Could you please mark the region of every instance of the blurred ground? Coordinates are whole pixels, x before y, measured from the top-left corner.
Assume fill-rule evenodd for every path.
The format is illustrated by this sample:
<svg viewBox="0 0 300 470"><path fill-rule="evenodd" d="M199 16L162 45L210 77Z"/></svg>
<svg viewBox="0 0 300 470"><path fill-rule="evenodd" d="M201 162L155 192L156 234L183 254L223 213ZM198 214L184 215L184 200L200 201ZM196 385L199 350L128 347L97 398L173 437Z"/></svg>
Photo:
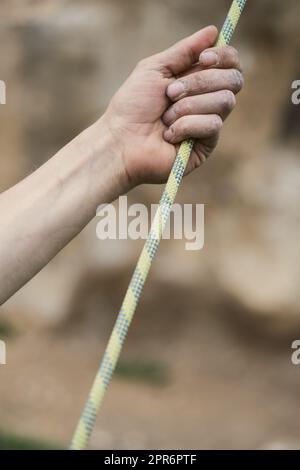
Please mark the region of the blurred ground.
<svg viewBox="0 0 300 470"><path fill-rule="evenodd" d="M298 1L252 0L233 42L239 47L244 65L246 84L234 116L226 123L222 140L215 156L196 174L186 179L177 202L206 204L206 245L201 253L184 252L184 242L163 241L124 351L122 370L113 382L91 443L92 448L271 448L300 447L300 370L290 364L291 342L299 337L300 271L299 230L300 165L298 136L300 107L290 106L291 82L300 77L298 64L300 45L299 34L300 6ZM208 23L221 24L230 2L225 0L172 0L28 1L2 0L0 24L0 78L8 83L8 104L0 109L1 172L0 185L3 190L30 172L101 114L111 96L139 59L165 47ZM65 446L69 441L103 350L141 245L135 242L101 242L97 240L94 222L34 280L2 308L2 321L14 331L8 338L8 365L0 368L0 429ZM161 187L142 187L130 193L130 200L149 204L158 200ZM152 375L157 368L165 379L157 382Z"/></svg>

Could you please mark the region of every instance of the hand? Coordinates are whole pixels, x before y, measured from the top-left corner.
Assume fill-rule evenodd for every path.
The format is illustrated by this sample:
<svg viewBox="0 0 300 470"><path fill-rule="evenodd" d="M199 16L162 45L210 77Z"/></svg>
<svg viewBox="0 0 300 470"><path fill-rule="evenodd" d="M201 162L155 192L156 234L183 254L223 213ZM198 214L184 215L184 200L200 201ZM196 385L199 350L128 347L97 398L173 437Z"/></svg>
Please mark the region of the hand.
<svg viewBox="0 0 300 470"><path fill-rule="evenodd" d="M210 26L185 39L163 52L141 61L128 79L113 98L103 118L121 155L129 188L142 183L162 183L166 180L171 170L180 142L192 136L196 141L186 172L191 172L207 159L216 146L223 122L235 106L235 95L241 90L243 83L238 52L231 47L214 48L218 33L214 26Z"/></svg>

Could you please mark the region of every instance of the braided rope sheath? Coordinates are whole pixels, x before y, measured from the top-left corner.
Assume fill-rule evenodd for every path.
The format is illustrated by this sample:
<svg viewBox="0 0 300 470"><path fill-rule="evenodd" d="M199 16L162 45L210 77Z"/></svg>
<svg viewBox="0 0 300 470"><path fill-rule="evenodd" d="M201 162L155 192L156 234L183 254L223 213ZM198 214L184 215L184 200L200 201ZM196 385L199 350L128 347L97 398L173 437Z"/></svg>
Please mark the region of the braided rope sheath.
<svg viewBox="0 0 300 470"><path fill-rule="evenodd" d="M153 260L158 249L161 238L189 159L193 149L194 141L190 139L182 143L179 150L152 224L148 238L141 253L118 316L97 374L73 438L70 448L72 450L81 450L86 448L107 388L109 384L115 368L125 339L139 300ZM229 44L247 0L234 0L232 4L216 45L221 46Z"/></svg>

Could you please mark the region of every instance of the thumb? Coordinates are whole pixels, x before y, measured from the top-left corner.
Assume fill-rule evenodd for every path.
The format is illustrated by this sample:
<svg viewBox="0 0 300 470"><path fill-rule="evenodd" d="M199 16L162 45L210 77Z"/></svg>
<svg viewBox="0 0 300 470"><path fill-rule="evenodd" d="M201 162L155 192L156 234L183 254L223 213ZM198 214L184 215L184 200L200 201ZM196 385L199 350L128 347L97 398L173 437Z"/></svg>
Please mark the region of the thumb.
<svg viewBox="0 0 300 470"><path fill-rule="evenodd" d="M175 75L181 74L191 68L199 60L199 56L202 51L214 45L217 39L218 31L215 26L209 26L182 40L163 52L157 55L156 58L159 59L159 63Z"/></svg>

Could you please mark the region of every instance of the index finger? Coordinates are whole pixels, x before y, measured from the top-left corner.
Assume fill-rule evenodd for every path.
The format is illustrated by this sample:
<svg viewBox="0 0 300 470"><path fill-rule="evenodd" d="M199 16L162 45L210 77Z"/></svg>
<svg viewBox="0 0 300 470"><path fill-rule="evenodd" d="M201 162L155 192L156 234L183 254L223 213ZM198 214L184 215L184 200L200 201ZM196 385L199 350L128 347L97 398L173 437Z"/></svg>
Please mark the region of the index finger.
<svg viewBox="0 0 300 470"><path fill-rule="evenodd" d="M208 67L225 68L234 68L242 71L239 55L238 51L234 47L230 46L226 46L222 47L215 47L209 48L204 51L200 54L199 61L199 65L206 68Z"/></svg>

